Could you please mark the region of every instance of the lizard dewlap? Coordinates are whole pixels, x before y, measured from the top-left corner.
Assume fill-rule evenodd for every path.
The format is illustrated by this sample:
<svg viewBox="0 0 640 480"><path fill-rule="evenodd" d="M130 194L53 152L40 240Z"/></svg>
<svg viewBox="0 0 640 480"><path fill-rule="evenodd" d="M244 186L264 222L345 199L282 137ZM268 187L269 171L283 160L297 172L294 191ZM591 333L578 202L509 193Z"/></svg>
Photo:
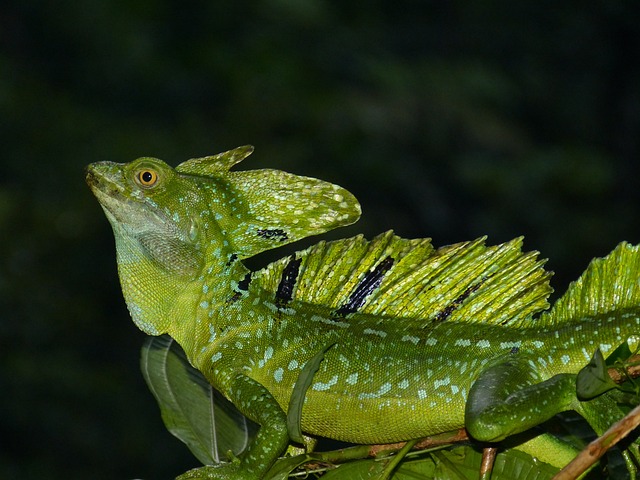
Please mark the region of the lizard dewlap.
<svg viewBox="0 0 640 480"><path fill-rule="evenodd" d="M522 239L487 247L484 238L436 249L429 239L406 240L387 232L369 241L360 236L315 245L251 273L241 261L263 251L355 222L361 213L357 200L345 189L324 181L273 170L230 171L231 167L252 153L252 147L242 147L218 155L189 160L174 168L155 158L141 158L127 164L98 162L87 167L87 181L112 226L116 241L118 270L125 299L134 322L149 335L169 334L183 347L190 362L245 415L261 425L259 433L239 462L201 468L201 478L261 479L290 441L285 421L294 385L308 362L325 352L305 396L300 423L304 433L362 444L389 443L428 436L465 427L475 440L494 443L535 426L564 410L577 410L600 432L621 415L613 399L599 396L598 405L576 398L575 376L599 348L605 356L640 331L640 253L638 247L622 243L608 257L596 260L549 311L550 276L535 252L522 253ZM537 448L534 453L542 460L560 468L575 454L572 448L556 442L552 448ZM515 447L530 452L534 443L528 442Z"/></svg>

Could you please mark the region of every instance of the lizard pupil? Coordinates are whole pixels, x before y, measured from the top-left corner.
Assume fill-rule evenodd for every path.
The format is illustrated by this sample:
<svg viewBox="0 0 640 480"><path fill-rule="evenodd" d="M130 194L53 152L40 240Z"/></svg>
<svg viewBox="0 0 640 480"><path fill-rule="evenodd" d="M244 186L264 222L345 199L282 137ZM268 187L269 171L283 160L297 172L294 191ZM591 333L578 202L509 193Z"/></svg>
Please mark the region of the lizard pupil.
<svg viewBox="0 0 640 480"><path fill-rule="evenodd" d="M143 170L138 173L137 178L140 185L144 187L150 187L154 185L157 181L158 177L156 172L152 170Z"/></svg>

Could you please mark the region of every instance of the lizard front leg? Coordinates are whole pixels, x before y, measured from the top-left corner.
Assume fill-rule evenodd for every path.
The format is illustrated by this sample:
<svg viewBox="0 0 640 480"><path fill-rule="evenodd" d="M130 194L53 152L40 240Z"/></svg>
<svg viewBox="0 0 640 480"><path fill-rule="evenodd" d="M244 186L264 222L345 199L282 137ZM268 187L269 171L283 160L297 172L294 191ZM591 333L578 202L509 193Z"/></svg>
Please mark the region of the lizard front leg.
<svg viewBox="0 0 640 480"><path fill-rule="evenodd" d="M259 424L260 428L254 440L239 460L228 463L201 467L190 471L180 476L177 480L260 480L279 456L285 449L289 441L286 424L286 416L275 399L264 386L249 377L242 375L238 375L228 390L231 401L241 412Z"/></svg>

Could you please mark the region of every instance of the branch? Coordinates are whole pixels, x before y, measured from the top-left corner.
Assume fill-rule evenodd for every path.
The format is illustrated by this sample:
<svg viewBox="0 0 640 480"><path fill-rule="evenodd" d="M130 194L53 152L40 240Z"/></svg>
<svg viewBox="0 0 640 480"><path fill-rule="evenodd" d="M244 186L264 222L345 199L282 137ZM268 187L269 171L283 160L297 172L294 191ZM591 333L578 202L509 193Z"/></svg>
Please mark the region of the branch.
<svg viewBox="0 0 640 480"><path fill-rule="evenodd" d="M640 355L634 355L624 362L629 364L626 370L626 374L622 373L618 367L610 367L607 372L614 382L618 383L622 383L630 378L636 378L640 377Z"/></svg>
<svg viewBox="0 0 640 480"><path fill-rule="evenodd" d="M594 464L612 447L633 430L640 424L640 405L633 409L630 413L614 425L601 436L592 442L585 448L566 466L552 479L554 480L573 480L586 471Z"/></svg>

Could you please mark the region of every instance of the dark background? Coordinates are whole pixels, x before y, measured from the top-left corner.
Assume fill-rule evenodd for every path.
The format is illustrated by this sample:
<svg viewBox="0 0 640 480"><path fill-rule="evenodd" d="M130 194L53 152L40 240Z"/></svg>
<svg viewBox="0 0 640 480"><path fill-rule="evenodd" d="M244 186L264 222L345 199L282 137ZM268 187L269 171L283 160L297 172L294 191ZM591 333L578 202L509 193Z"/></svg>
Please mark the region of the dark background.
<svg viewBox="0 0 640 480"><path fill-rule="evenodd" d="M638 178L640 92L637 5L632 1L560 2L546 0L469 2L293 0L237 1L86 0L77 2L29 1L3 3L0 7L0 479L169 479L197 463L164 429L157 408L138 371L138 355L143 336L128 318L117 282L112 234L105 218L84 183L83 166L96 160L128 161L139 156L158 156L172 164L250 143L257 149L241 168L274 167L339 183L352 191L363 203L363 220L336 235L373 234L393 227L402 236L432 236L436 246L488 234L492 244L525 234L525 248L540 250L556 274L552 282L559 292L585 268L590 258L606 254L620 241L640 242Z"/></svg>

